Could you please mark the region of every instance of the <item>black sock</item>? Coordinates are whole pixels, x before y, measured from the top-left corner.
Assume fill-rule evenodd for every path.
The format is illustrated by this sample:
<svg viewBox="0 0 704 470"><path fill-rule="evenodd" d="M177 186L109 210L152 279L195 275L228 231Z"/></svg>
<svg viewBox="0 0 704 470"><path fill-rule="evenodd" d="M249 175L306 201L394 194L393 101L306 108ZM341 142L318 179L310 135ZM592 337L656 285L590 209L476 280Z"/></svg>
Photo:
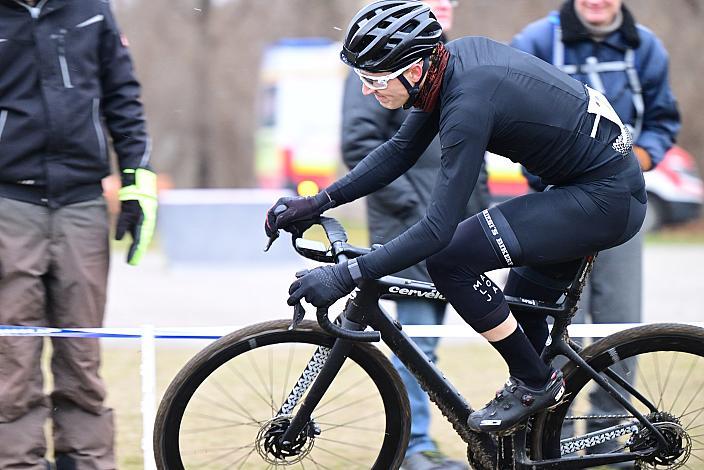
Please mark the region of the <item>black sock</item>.
<svg viewBox="0 0 704 470"><path fill-rule="evenodd" d="M537 314L533 312L529 313L519 313L521 312L513 314L536 351L540 355L544 349L549 333L546 315Z"/></svg>
<svg viewBox="0 0 704 470"><path fill-rule="evenodd" d="M530 388L542 388L548 381L551 370L540 358L533 346L523 331L518 326L516 330L507 337L499 341L490 343L501 355L506 362L509 368L509 372L511 376L521 380Z"/></svg>

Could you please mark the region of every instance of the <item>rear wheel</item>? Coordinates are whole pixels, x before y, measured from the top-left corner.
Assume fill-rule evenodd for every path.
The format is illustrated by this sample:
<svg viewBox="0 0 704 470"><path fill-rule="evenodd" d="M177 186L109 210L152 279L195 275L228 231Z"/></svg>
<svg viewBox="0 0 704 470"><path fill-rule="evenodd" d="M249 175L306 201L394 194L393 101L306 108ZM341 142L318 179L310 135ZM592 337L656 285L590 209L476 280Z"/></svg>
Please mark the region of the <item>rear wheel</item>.
<svg viewBox="0 0 704 470"><path fill-rule="evenodd" d="M653 411L634 398L630 398L636 409L652 421L670 443L669 450L661 450L637 462L639 468L659 469L672 468L704 468L704 329L686 325L660 324L634 328L612 335L585 348L582 355L597 372L609 367L613 372L631 381L636 389L658 409ZM565 399L559 407L536 418L533 423L531 454L533 459L558 458L562 455L577 455L581 453L607 453L642 450L654 447L655 439L628 411L614 401L608 402L612 410L607 414L592 411L590 403L590 392L596 385L584 371L570 364L564 369L566 385ZM608 427L612 428L611 434L598 433ZM583 437L589 432L597 432L589 437Z"/></svg>
<svg viewBox="0 0 704 470"><path fill-rule="evenodd" d="M275 321L252 326L221 338L196 355L180 372L166 391L157 415L154 434L155 454L159 469L226 468L261 469L288 466L295 468L346 468L387 470L399 467L406 449L410 428L409 406L405 388L391 363L377 348L367 344L356 343L304 430L293 443L283 446L278 438L288 426L290 418L305 399L306 390L296 389L300 377L311 377L321 367L334 340L312 322L303 322L296 330L288 331L289 321Z"/></svg>

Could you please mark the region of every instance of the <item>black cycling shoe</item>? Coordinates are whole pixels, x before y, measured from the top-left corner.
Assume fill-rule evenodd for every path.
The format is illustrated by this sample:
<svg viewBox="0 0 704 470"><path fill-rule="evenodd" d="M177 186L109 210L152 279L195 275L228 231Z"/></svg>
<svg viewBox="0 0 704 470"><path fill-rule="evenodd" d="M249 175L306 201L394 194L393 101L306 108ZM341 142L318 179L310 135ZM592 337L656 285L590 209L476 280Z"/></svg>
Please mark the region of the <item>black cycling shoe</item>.
<svg viewBox="0 0 704 470"><path fill-rule="evenodd" d="M479 432L500 432L509 430L529 416L535 413L558 403L564 394L565 388L562 372L557 370L553 370L549 380L544 388L537 390L531 389L518 379L510 377L502 389L496 392L496 397L483 408L470 414L467 423L470 429Z"/></svg>

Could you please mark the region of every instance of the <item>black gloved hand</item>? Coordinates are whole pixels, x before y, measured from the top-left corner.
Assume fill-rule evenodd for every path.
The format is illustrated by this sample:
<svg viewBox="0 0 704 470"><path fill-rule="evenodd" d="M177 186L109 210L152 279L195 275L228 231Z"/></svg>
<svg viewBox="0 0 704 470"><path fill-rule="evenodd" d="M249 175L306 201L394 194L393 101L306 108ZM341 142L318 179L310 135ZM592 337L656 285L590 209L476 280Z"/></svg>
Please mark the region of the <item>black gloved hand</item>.
<svg viewBox="0 0 704 470"><path fill-rule="evenodd" d="M309 197L294 196L296 197L281 197L267 212L265 223L265 233L270 239L280 229L288 229L297 221L313 219L329 208L334 206L334 203L325 191L322 191L315 196Z"/></svg>
<svg viewBox="0 0 704 470"><path fill-rule="evenodd" d="M325 307L329 306L339 299L350 293L356 286L348 267L347 262L332 265L328 265L316 268L312 270L306 270L296 273L297 280L292 283L289 289L290 296L287 301L288 305L292 306L304 299L309 303L317 307Z"/></svg>

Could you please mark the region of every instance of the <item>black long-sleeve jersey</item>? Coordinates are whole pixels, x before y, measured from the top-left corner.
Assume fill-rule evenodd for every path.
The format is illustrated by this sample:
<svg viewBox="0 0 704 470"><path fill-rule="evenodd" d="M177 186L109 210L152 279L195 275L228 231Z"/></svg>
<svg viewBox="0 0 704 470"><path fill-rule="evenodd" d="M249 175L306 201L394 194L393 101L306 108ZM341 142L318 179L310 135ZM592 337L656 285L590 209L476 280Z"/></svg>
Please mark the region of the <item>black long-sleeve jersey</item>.
<svg viewBox="0 0 704 470"><path fill-rule="evenodd" d="M365 278L378 278L414 264L440 250L448 244L464 214L464 209L476 182L485 151L491 151L521 164L548 184L567 183L618 158L618 153L607 150L604 139L613 137L613 132L599 132L591 138L593 120L587 112L589 95L583 84L537 58L486 38L466 37L446 44L450 55L443 81L441 94L435 110L429 113L414 109L394 137L367 156L349 173L327 189L331 198L339 204L349 202L379 189L394 180L413 165L438 132L442 150L442 161L426 216L405 232L379 249L359 258L359 265Z"/></svg>

